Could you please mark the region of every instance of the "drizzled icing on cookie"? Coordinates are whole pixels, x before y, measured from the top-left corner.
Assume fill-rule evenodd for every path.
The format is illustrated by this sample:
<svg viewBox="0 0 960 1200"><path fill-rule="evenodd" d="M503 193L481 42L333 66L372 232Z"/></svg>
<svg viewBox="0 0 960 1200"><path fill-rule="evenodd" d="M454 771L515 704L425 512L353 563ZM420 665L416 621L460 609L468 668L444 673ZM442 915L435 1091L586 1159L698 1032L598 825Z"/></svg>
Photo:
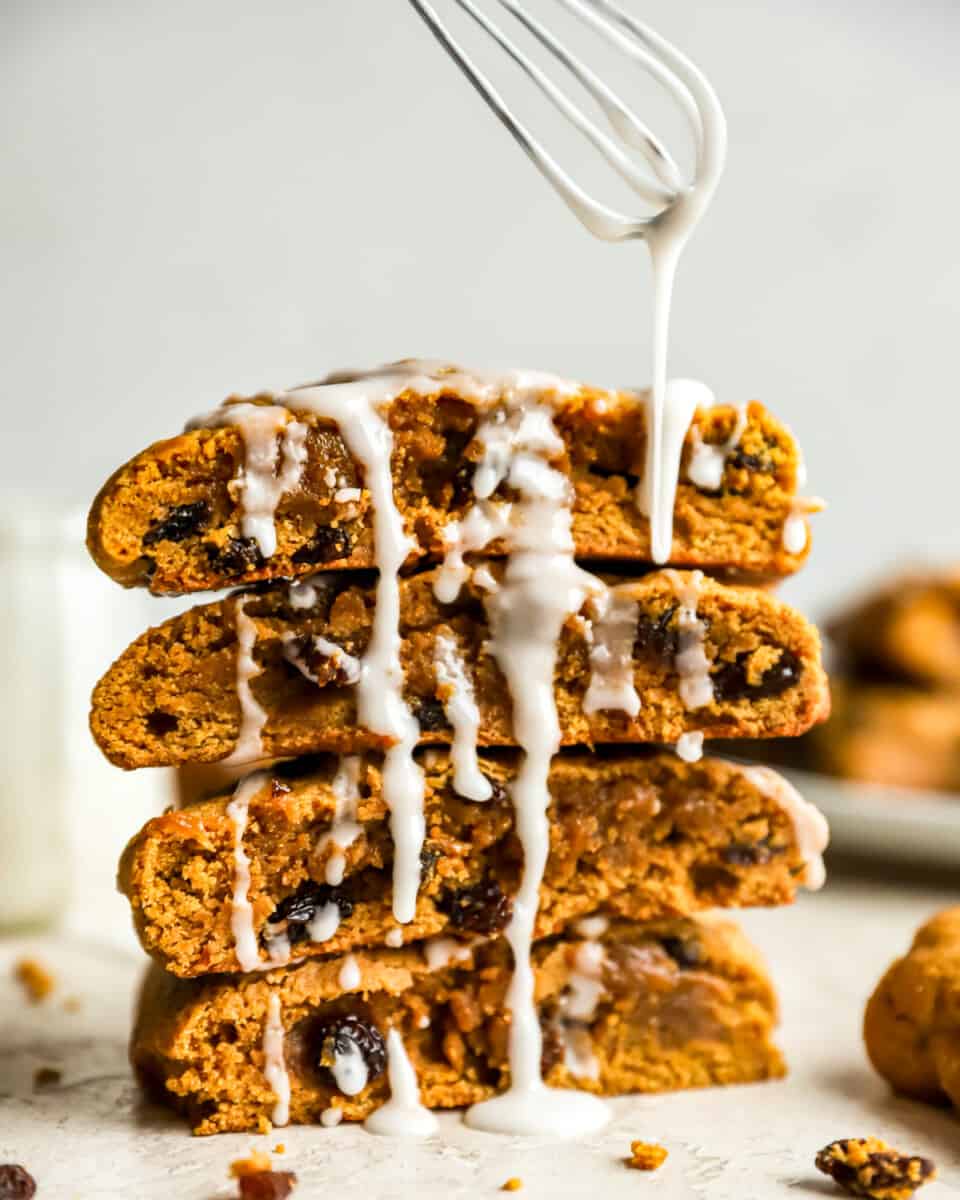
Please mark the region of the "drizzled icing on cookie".
<svg viewBox="0 0 960 1200"><path fill-rule="evenodd" d="M604 710L619 710L634 718L640 710L641 702L634 684L633 663L633 649L636 636L639 606L637 601L630 596L611 588L592 598L588 605L595 615L589 627L590 651L590 679L583 703L583 711L588 714Z"/></svg>
<svg viewBox="0 0 960 1200"><path fill-rule="evenodd" d="M686 709L695 710L710 704L714 697L713 683L710 674L711 663L705 651L706 626L697 611L704 577L701 570L683 574L670 570L663 573L669 578L680 606L678 614L678 639L675 666L679 679L678 693Z"/></svg>
<svg viewBox="0 0 960 1200"><path fill-rule="evenodd" d="M731 764L764 795L776 802L789 817L793 825L796 842L806 866L803 882L808 890L819 890L826 881L826 873L822 857L829 841L829 828L826 820L820 811L802 796L789 781L773 769L763 766L746 766Z"/></svg>
<svg viewBox="0 0 960 1200"><path fill-rule="evenodd" d="M241 764L253 762L264 757L262 742L262 732L267 720L267 713L252 695L251 680L260 674L261 670L254 657L257 634L256 624L246 613L246 604L252 597L242 595L234 603L234 617L237 643L236 656L236 693L240 709L240 721L237 739L232 753L222 761L222 765Z"/></svg>
<svg viewBox="0 0 960 1200"><path fill-rule="evenodd" d="M453 729L451 752L454 787L458 794L473 801L485 801L490 799L493 790L490 782L481 772L477 756L477 737L481 718L472 687L455 640L444 634L438 634L435 641L434 668L445 714Z"/></svg>
<svg viewBox="0 0 960 1200"><path fill-rule="evenodd" d="M262 1046L264 1057L264 1078L274 1092L276 1099L271 1119L274 1126L286 1126L289 1121L289 1108L291 1093L291 1081L285 1064L284 1047L285 1036L280 998L277 992L271 990L268 1000L267 1017L263 1033Z"/></svg>

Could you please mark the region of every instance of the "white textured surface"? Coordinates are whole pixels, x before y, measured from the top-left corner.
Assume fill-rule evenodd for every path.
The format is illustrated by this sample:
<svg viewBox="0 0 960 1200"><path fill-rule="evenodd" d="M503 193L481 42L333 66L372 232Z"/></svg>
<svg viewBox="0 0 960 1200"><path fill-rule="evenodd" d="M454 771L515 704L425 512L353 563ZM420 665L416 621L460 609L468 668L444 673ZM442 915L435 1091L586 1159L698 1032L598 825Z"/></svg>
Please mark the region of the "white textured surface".
<svg viewBox="0 0 960 1200"><path fill-rule="evenodd" d="M418 1200L492 1197L510 1175L524 1179L523 1197L638 1197L738 1200L839 1195L811 1166L816 1149L837 1137L876 1134L906 1150L934 1157L942 1180L923 1190L922 1200L955 1195L960 1182L957 1123L949 1113L893 1097L868 1067L861 1048L859 1029L863 1003L876 978L925 916L960 897L959 893L835 881L819 896L806 897L793 909L745 914L745 923L767 953L783 999L782 1041L792 1069L787 1081L750 1087L617 1101L615 1120L601 1136L579 1143L505 1140L464 1129L452 1115L442 1119L440 1136L417 1145L373 1137L359 1128L285 1129L268 1138L234 1135L195 1140L175 1117L141 1102L126 1067L125 1046L131 992L140 962L119 952L75 941L69 946L42 939L29 946L56 967L60 987L44 1006L28 1008L10 978L10 965L29 943L0 943L0 1161L21 1161L37 1176L44 1199L207 1200L236 1194L226 1180L230 1160L283 1140L288 1152L275 1160L301 1177L296 1197L346 1196L360 1184L363 1194L381 1200L416 1196ZM626 1169L620 1160L634 1137L661 1142L671 1150L666 1166L650 1177ZM34 1069L45 1064L63 1070L61 1085L39 1095L30 1091ZM71 993L83 997L82 1011L70 1014L61 1003ZM117 899L113 920L123 914Z"/></svg>

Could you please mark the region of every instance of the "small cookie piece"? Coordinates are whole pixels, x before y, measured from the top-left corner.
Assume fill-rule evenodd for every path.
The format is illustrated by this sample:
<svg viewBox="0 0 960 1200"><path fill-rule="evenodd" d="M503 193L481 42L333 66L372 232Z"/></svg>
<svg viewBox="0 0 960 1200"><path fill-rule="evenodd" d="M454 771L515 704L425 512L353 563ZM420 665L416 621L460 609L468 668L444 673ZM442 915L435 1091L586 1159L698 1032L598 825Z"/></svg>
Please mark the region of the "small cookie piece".
<svg viewBox="0 0 960 1200"><path fill-rule="evenodd" d="M37 1188L36 1181L25 1168L18 1164L0 1164L0 1200L31 1200L36 1194Z"/></svg>
<svg viewBox="0 0 960 1200"><path fill-rule="evenodd" d="M502 1185L501 1190L507 1192L515 1192L521 1190L523 1187L523 1181L518 1177L511 1177Z"/></svg>
<svg viewBox="0 0 960 1200"><path fill-rule="evenodd" d="M238 1180L238 1200L285 1200L292 1193L297 1182L297 1177L293 1172L274 1172L269 1154L254 1150L247 1159L234 1160L230 1167L230 1176Z"/></svg>
<svg viewBox="0 0 960 1200"><path fill-rule="evenodd" d="M935 1165L926 1158L902 1155L878 1138L854 1138L835 1141L818 1152L815 1163L818 1169L833 1178L836 1183L852 1195L873 1200L910 1200L917 1188L936 1177Z"/></svg>
<svg viewBox="0 0 960 1200"><path fill-rule="evenodd" d="M118 659L94 689L90 729L108 760L127 769L220 761L243 747L241 762L330 751L348 753L385 749L388 740L359 724L355 683L370 639L375 607L375 580L367 574L332 573L309 585L279 586L198 606L144 633ZM604 597L628 613L622 674L643 702L632 715L618 707L596 707L590 694L596 651L608 634L591 598L565 622L558 641L554 687L563 744L675 743L684 733L701 732L707 738L794 737L828 716L829 698L817 631L804 617L767 591L727 585L693 572L667 570L611 584ZM479 709L478 743L482 746L515 746L510 688L489 646L492 634L485 605L490 593L473 580L463 586L455 601L443 604L434 594L441 568L400 579L400 631L405 700L419 721L421 744L450 744L453 732L444 708L450 692L440 660L451 653ZM504 576L502 564L490 563L486 573L494 584ZM241 703L240 678L253 703Z"/></svg>
<svg viewBox="0 0 960 1200"><path fill-rule="evenodd" d="M666 1148L658 1144L636 1140L631 1142L631 1156L625 1160L628 1167L644 1171L652 1171L660 1168L669 1156Z"/></svg>
<svg viewBox="0 0 960 1200"><path fill-rule="evenodd" d="M18 961L15 965L14 971L15 977L25 990L31 1003L36 1004L42 1003L52 992L55 986L55 979L52 973L38 960L30 958L25 958Z"/></svg>
<svg viewBox="0 0 960 1200"><path fill-rule="evenodd" d="M938 1104L947 1100L960 1108L960 906L944 910L919 928L907 955L893 963L879 982L867 1005L864 1021L864 1039L872 1065L899 1092Z"/></svg>

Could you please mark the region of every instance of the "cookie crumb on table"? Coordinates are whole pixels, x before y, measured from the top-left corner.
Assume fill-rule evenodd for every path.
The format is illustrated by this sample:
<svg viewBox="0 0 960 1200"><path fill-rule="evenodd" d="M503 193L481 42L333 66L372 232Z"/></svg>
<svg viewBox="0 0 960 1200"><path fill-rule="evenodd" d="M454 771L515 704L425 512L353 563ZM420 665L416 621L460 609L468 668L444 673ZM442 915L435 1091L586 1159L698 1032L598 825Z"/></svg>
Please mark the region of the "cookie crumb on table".
<svg viewBox="0 0 960 1200"><path fill-rule="evenodd" d="M255 1150L250 1153L248 1158L235 1160L230 1166L230 1175L238 1181L238 1200L285 1200L292 1193L297 1182L296 1174L287 1171L279 1172L273 1170L269 1154ZM286 1148L281 1145L276 1148L279 1153Z"/></svg>
<svg viewBox="0 0 960 1200"><path fill-rule="evenodd" d="M35 1181L28 1171L18 1164L0 1164L0 1200L31 1200L36 1194L37 1186Z"/></svg>
<svg viewBox="0 0 960 1200"><path fill-rule="evenodd" d="M639 1140L631 1141L631 1155L626 1161L626 1165L634 1169L649 1171L658 1169L665 1161L668 1156L667 1148L655 1143L647 1143Z"/></svg>
<svg viewBox="0 0 960 1200"><path fill-rule="evenodd" d="M62 1073L59 1069L45 1066L35 1069L33 1077L33 1089L37 1091L54 1086L60 1082L62 1078Z"/></svg>
<svg viewBox="0 0 960 1200"><path fill-rule="evenodd" d="M31 1003L37 1004L47 998L53 990L55 985L54 976L37 960L29 958L20 959L14 966L14 976L24 989Z"/></svg>
<svg viewBox="0 0 960 1200"><path fill-rule="evenodd" d="M837 1184L852 1195L877 1200L910 1200L917 1188L936 1177L936 1168L931 1160L917 1156L902 1155L878 1138L854 1138L835 1141L818 1152L815 1163L819 1170L832 1177Z"/></svg>
<svg viewBox="0 0 960 1200"><path fill-rule="evenodd" d="M286 1151L285 1143L278 1143L274 1148L274 1153L283 1155Z"/></svg>
<svg viewBox="0 0 960 1200"><path fill-rule="evenodd" d="M511 1177L503 1184L501 1189L502 1191L511 1192L519 1191L524 1187L521 1179L517 1177Z"/></svg>

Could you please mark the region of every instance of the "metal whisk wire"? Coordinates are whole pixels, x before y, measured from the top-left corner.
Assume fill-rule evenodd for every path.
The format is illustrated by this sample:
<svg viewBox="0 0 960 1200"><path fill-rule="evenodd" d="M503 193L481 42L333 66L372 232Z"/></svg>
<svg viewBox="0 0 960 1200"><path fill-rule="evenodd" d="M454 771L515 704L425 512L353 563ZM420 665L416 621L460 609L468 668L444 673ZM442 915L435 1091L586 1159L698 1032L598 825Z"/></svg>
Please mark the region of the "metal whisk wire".
<svg viewBox="0 0 960 1200"><path fill-rule="evenodd" d="M725 121L715 93L698 68L674 46L621 9L613 0L555 0L629 57L666 88L685 113L695 141L696 161L692 180L687 180L662 141L605 82L516 0L497 0L578 82L598 104L615 136L611 137L555 84L551 78L472 0L453 0L503 49L568 121L585 137L637 195L656 210L653 214L634 217L618 211L589 195L508 106L501 94L441 21L429 0L411 0L413 6L458 66L543 175L591 233L609 242L648 237L666 212L680 204L703 212L718 182L724 162L726 140ZM640 151L646 170L625 152L623 147Z"/></svg>

